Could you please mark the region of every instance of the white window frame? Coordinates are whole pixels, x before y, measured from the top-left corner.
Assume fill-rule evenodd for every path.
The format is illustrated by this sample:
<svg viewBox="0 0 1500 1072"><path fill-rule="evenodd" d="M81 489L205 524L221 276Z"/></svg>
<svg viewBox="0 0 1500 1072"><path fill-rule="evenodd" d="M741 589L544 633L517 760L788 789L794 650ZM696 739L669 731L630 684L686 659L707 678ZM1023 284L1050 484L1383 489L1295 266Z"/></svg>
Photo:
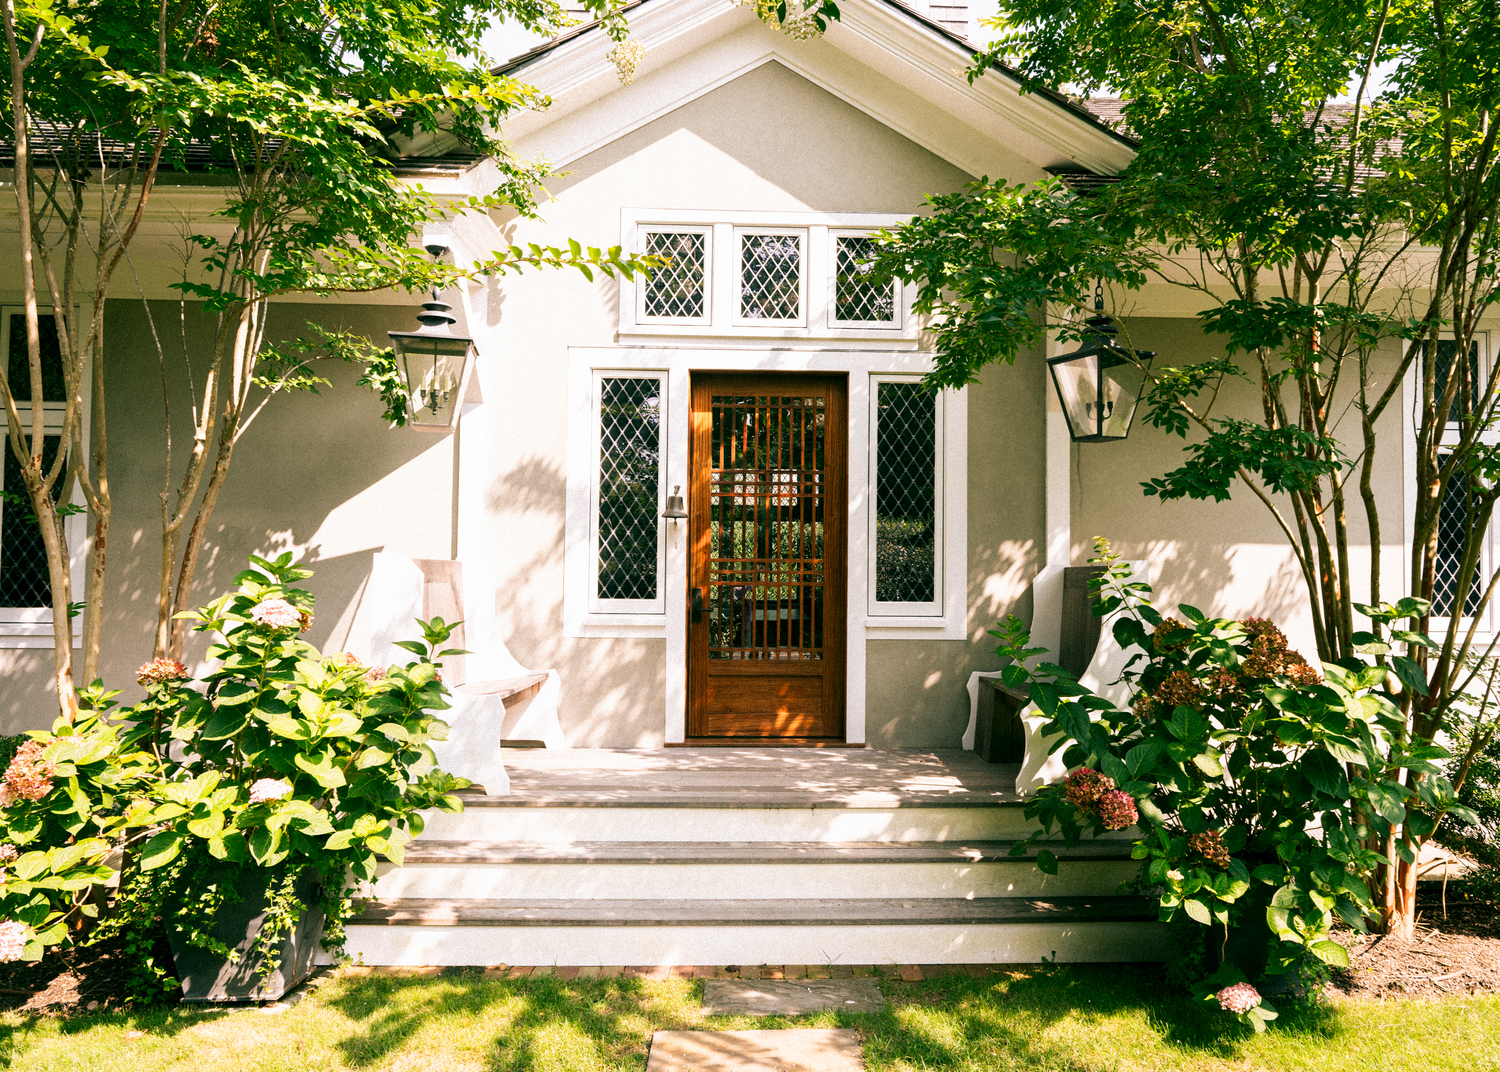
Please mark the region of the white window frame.
<svg viewBox="0 0 1500 1072"><path fill-rule="evenodd" d="M902 288L895 279L890 284L893 302L893 321L872 321L842 320L837 317L837 257L839 238L869 237L872 229L846 228L829 228L827 241L827 277L828 285L827 306L829 323L838 327L863 329L871 331L890 332L899 331L903 317Z"/></svg>
<svg viewBox="0 0 1500 1072"><path fill-rule="evenodd" d="M926 602L877 601L877 524L876 507L879 472L878 442L879 388L882 383L917 383L921 376L875 374L870 377L869 402L869 480L868 538L869 558L868 611L871 616L886 617L927 618L942 617L945 612L944 589L945 540L944 493L945 459L945 396L950 392L939 392L934 398L935 420L934 467L934 599Z"/></svg>
<svg viewBox="0 0 1500 1072"><path fill-rule="evenodd" d="M639 252L645 252L647 233L666 233L673 234L690 233L704 235L704 278L703 283L704 315L699 317L673 317L648 315L645 310L647 286L644 280L635 286L635 322L642 325L707 327L713 323L714 300L713 278L714 274L714 228L709 225L643 222L639 226Z"/></svg>
<svg viewBox="0 0 1500 1072"><path fill-rule="evenodd" d="M806 328L809 320L808 296L809 290L809 235L806 227L744 226L733 229L733 275L734 285L733 326L740 327ZM793 318L752 318L744 316L741 301L743 290L743 246L746 239L755 236L790 237L797 239L799 252L798 267L798 316Z"/></svg>
<svg viewBox="0 0 1500 1072"><path fill-rule="evenodd" d="M636 615L659 616L665 613L665 585L666 549L664 527L660 515L665 506L667 469L665 452L667 443L666 426L669 411L668 378L665 372L648 370L610 369L593 369L590 395L591 443L591 467L589 489L589 584L588 613L592 615L627 616ZM606 379L643 379L656 381L659 392L657 499L654 514L657 520L657 595L651 599L612 599L599 596L598 586L602 421L602 387Z"/></svg>
<svg viewBox="0 0 1500 1072"><path fill-rule="evenodd" d="M1406 377L1404 391L1407 404L1404 408L1404 469L1403 478L1406 538L1403 542L1403 558L1400 576L1404 585L1409 572L1412 538L1415 525L1416 489L1414 485L1417 470L1415 406L1420 393L1417 377L1421 371L1419 362L1414 362ZM1480 382L1486 381L1491 368L1492 354L1488 330L1479 330L1474 333L1472 341L1477 345ZM1493 521L1483 540L1479 570L1481 580L1489 576L1495 565L1495 525ZM1496 632L1496 602L1492 600L1482 613L1476 635L1487 640ZM1434 615L1430 619L1430 632L1439 634L1451 628L1452 617ZM1449 421L1438 450L1451 443L1450 432L1456 433L1456 423ZM1471 616L1463 615L1459 619L1460 628L1468 628L1475 621ZM1452 332L1445 332L1442 337L1452 339ZM1487 439L1497 433L1487 433Z"/></svg>
<svg viewBox="0 0 1500 1072"><path fill-rule="evenodd" d="M707 244L707 316L706 320L644 317L644 281L621 278L619 335L637 345L686 337L743 340L740 345L763 345L768 338L838 340L843 345L884 349L918 349L918 322L912 310L916 287L907 283L896 286L896 319L892 322L843 322L835 320L835 237L866 234L907 221L910 215L875 213L776 212L732 210L702 211L629 208L622 210L622 248L644 253L646 231L703 230L710 233ZM797 320L777 321L744 318L739 315L740 235L751 233L802 234L801 316Z"/></svg>

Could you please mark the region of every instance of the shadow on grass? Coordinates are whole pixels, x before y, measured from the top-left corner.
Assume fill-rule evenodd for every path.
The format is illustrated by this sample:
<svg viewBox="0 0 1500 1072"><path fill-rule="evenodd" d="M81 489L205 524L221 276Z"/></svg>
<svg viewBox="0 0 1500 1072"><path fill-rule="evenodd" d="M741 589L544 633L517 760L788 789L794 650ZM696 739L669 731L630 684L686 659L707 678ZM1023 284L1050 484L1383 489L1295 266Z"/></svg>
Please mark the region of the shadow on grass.
<svg viewBox="0 0 1500 1072"><path fill-rule="evenodd" d="M426 1029L472 1031L469 1048L483 1047L485 1066L495 1070L628 1066L643 1067L653 1031L686 1028L700 1021L698 988L656 987L634 979L559 979L486 980L479 969L452 969L435 978L377 978L361 980L329 998L327 1004L361 1026L360 1031L335 1043L345 1062L352 1067L370 1067L398 1051Z"/></svg>
<svg viewBox="0 0 1500 1072"><path fill-rule="evenodd" d="M1237 1058L1252 1031L1166 983L1159 968L1139 965L1072 965L1036 968L1025 965L991 979L975 979L955 973L913 985L885 979L881 984L891 1004L883 1015L847 1019L864 1030L866 1060L877 1066L894 1063L937 1068L976 1064L994 1068L1067 1069L1083 1072L1113 1068L1118 1064L1112 1056L1092 1059L1080 1053L1080 1038L1049 1043L1052 1028L1067 1021L1088 1031L1117 1018L1137 1019L1164 1044L1185 1054L1228 1059ZM1283 1016L1275 1029L1281 1034L1325 1041L1336 1034L1336 1011L1322 1006Z"/></svg>
<svg viewBox="0 0 1500 1072"><path fill-rule="evenodd" d="M557 979L487 980L475 969L451 969L438 977L353 979L325 991L326 1003L358 1027L333 1043L348 1067L363 1068L383 1063L428 1031L448 1047L461 1046L465 1059L495 1072L566 1072L588 1068L642 1069L654 1030L819 1027L853 1027L860 1031L866 1062L872 1068L1068 1069L1072 1072L1099 1072L1117 1067L1119 1055L1104 1048L1156 1042L1187 1057L1238 1058L1250 1030L1166 985L1158 968L1133 965L1037 967L1026 966L979 980L957 972L920 983L880 980L889 1005L883 1012L865 1015L831 1011L798 1017L702 1017L701 984L627 979ZM1274 1031L1323 1043L1337 1036L1337 1012L1323 1007L1283 1017Z"/></svg>

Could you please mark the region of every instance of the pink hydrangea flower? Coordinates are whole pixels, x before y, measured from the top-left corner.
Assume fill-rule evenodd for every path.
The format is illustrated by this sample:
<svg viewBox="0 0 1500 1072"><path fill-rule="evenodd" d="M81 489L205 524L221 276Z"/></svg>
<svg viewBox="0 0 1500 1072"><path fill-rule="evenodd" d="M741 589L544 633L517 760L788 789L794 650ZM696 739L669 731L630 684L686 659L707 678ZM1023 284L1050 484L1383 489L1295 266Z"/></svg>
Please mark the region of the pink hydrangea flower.
<svg viewBox="0 0 1500 1072"><path fill-rule="evenodd" d="M1111 830L1124 829L1136 823L1139 817L1137 807L1133 799L1123 791L1116 789L1110 789L1100 794L1097 804L1098 813L1105 828Z"/></svg>
<svg viewBox="0 0 1500 1072"><path fill-rule="evenodd" d="M44 747L39 741L28 741L19 748L4 775L4 785L14 795L11 801L0 801L0 803L13 803L15 799L40 800L52 790L55 764L43 757Z"/></svg>
<svg viewBox="0 0 1500 1072"><path fill-rule="evenodd" d="M1261 998L1257 990L1247 982L1241 982L1219 990L1215 996L1222 1008L1234 1014L1243 1014L1260 1005Z"/></svg>
<svg viewBox="0 0 1500 1072"><path fill-rule="evenodd" d="M186 679L190 676L188 669L182 662L173 659L157 658L139 668L137 674L138 683L145 686Z"/></svg>
<svg viewBox="0 0 1500 1072"><path fill-rule="evenodd" d="M250 612L251 621L259 625L274 629L289 628L299 628L303 623L303 613L289 602L278 597L259 602Z"/></svg>
<svg viewBox="0 0 1500 1072"><path fill-rule="evenodd" d="M1114 788L1116 784L1113 779L1095 770L1088 768L1080 768L1069 773L1065 780L1065 798L1083 811L1096 814L1101 794Z"/></svg>
<svg viewBox="0 0 1500 1072"><path fill-rule="evenodd" d="M0 845L0 864L7 865L13 862L17 859L19 854L17 848L12 844L6 843Z"/></svg>
<svg viewBox="0 0 1500 1072"><path fill-rule="evenodd" d="M0 808L7 808L13 805L19 798L12 788L0 781Z"/></svg>
<svg viewBox="0 0 1500 1072"><path fill-rule="evenodd" d="M376 666L370 668L364 676L365 681L373 684L385 680L387 676L386 669Z"/></svg>
<svg viewBox="0 0 1500 1072"><path fill-rule="evenodd" d="M25 924L17 921L0 922L0 962L12 962L21 959L32 930Z"/></svg>
<svg viewBox="0 0 1500 1072"><path fill-rule="evenodd" d="M292 785L285 780L264 778L256 781L250 786L249 803L255 804L283 799L292 793Z"/></svg>

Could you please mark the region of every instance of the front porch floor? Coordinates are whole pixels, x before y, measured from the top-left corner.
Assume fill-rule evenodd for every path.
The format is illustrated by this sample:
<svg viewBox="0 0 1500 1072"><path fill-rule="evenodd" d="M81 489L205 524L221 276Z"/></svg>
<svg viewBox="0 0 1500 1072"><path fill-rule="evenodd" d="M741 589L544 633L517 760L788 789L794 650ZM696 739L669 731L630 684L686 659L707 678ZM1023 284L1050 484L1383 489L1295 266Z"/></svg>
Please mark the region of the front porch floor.
<svg viewBox="0 0 1500 1072"><path fill-rule="evenodd" d="M893 807L975 805L1013 805L1021 801L1014 789L1019 766L987 763L973 752L959 749L832 749L785 747L675 747L660 749L505 749L504 761L511 780L511 805L557 806L578 805L752 807Z"/></svg>

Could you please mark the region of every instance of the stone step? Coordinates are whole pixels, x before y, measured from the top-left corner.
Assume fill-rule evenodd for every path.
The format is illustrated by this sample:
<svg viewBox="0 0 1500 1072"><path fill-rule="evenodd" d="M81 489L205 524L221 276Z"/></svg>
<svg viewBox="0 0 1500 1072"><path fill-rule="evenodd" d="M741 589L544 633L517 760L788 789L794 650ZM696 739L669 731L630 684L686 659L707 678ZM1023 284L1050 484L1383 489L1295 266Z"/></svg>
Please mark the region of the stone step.
<svg viewBox="0 0 1500 1072"><path fill-rule="evenodd" d="M1159 961L1166 936L1150 898L1108 897L1003 898L605 899L491 899L419 898L372 901L348 923L348 953L363 963L392 965L797 963L907 963L919 953L930 963L985 963L1057 961Z"/></svg>
<svg viewBox="0 0 1500 1072"><path fill-rule="evenodd" d="M885 898L939 897L980 898L1110 894L1139 874L1139 864L1131 860L1127 841L1090 841L1070 850L1057 847L1061 863L1058 876L1045 875L1034 864L1035 855L1010 857L1013 841L933 842L590 842L529 844L431 840L424 837L408 847L403 868L385 867L372 892L378 898L481 898L490 897L655 899L669 889L675 898L716 899L731 890L741 898L827 898L849 894Z"/></svg>
<svg viewBox="0 0 1500 1072"><path fill-rule="evenodd" d="M1020 800L993 799L960 801L900 794L827 795L740 790L713 794L652 791L560 795L555 797L490 797L465 793L462 813L427 812L425 838L448 841L536 842L622 841L669 842L761 841L838 842L863 841L898 842L953 841L1020 839L1035 831L1037 824L1025 818Z"/></svg>

